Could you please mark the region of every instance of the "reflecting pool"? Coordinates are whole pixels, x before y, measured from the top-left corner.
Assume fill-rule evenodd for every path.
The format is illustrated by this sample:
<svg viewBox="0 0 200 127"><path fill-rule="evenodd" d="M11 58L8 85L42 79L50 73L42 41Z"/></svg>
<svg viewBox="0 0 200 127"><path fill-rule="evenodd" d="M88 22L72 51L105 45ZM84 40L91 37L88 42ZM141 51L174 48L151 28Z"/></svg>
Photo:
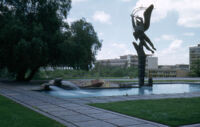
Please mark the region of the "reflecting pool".
<svg viewBox="0 0 200 127"><path fill-rule="evenodd" d="M53 91L44 91L42 92L50 95L59 97L64 98L77 98L92 97L107 96L111 96L136 95L140 95L159 94L170 94L181 93L185 93L200 92L200 84L154 84L154 86L152 87L133 88L124 88L106 89L86 89L70 90L66 90L55 86L51 86L52 90Z"/></svg>

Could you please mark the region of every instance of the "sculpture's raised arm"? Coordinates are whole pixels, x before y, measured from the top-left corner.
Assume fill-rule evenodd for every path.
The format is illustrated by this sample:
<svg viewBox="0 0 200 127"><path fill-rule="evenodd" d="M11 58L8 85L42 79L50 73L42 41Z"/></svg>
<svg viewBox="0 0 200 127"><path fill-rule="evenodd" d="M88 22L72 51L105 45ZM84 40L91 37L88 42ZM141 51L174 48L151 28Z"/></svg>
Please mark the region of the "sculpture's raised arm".
<svg viewBox="0 0 200 127"><path fill-rule="evenodd" d="M135 22L134 15L131 15L132 23L132 24L134 31L136 26Z"/></svg>

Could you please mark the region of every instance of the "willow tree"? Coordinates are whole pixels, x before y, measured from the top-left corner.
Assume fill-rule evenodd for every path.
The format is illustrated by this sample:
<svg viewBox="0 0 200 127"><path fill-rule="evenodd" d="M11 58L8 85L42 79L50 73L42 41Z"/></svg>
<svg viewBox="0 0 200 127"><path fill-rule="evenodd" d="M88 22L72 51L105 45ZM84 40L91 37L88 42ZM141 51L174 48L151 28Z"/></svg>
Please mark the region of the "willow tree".
<svg viewBox="0 0 200 127"><path fill-rule="evenodd" d="M72 46L79 42L74 42L73 36L74 36L69 25L65 21L69 12L71 8L71 0L4 0L0 2L0 69L5 68L11 73L15 76L16 80L21 81L27 81L31 80L40 67L53 66L72 66L71 63L75 63L76 59L70 59L72 55L76 55L76 51L71 49ZM85 60L89 62L93 60L93 55L92 58L88 57ZM96 42L99 43L97 36L94 36ZM95 34L89 32L85 35ZM82 38L82 34L78 37ZM99 47L94 51L98 50ZM82 46L85 44L81 44ZM89 26L92 27L92 25Z"/></svg>

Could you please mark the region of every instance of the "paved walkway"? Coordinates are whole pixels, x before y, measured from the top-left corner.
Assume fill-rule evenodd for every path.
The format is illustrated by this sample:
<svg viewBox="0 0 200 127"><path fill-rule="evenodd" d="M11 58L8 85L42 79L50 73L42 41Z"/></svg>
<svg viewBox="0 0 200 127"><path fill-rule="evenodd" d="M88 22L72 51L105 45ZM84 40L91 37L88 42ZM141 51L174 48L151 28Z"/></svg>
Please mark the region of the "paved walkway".
<svg viewBox="0 0 200 127"><path fill-rule="evenodd" d="M150 99L173 98L185 97L183 98L191 97L200 97L200 93L185 94L163 95L159 95L137 96L129 96L107 97L98 97L78 99L62 99L54 97L38 92L30 91L31 86L15 86L5 85L1 83L0 86L0 94L5 96L27 107L31 108L31 109L49 117L56 120L61 123L69 127L166 127L168 126L136 118L125 115L120 114L86 105L88 103L96 103L120 101L129 100ZM199 123L194 126L187 126L190 127L199 127Z"/></svg>

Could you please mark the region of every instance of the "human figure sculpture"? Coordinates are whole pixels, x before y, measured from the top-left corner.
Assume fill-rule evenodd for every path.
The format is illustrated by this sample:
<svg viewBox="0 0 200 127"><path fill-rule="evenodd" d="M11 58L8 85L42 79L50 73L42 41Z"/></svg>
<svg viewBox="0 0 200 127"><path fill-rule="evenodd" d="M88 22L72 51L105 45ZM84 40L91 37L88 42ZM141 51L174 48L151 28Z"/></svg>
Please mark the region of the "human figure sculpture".
<svg viewBox="0 0 200 127"><path fill-rule="evenodd" d="M155 52L152 50L156 50L156 49L151 41L145 33L146 29L147 31L150 25L150 19L152 11L154 7L155 6L151 5L145 10L144 15L144 20L143 22L143 18L138 16L136 16L133 14L131 14L133 28L134 28L133 36L134 36L137 41L139 39L142 44L145 48L153 53ZM148 43L151 47L151 48L146 44Z"/></svg>
<svg viewBox="0 0 200 127"><path fill-rule="evenodd" d="M133 42L133 44L137 52L138 56L138 72L139 82L139 86L143 86L144 84L145 71L146 61L146 55L143 47L145 47L145 48L153 53L156 49L151 41L145 33L145 31L147 31L150 25L150 20L152 11L154 7L155 6L151 5L144 11L143 17L144 15L144 21L143 18L135 15L135 13L131 14L132 23L133 27L134 30L133 35L136 41L139 39L139 44L138 44L135 42Z"/></svg>

